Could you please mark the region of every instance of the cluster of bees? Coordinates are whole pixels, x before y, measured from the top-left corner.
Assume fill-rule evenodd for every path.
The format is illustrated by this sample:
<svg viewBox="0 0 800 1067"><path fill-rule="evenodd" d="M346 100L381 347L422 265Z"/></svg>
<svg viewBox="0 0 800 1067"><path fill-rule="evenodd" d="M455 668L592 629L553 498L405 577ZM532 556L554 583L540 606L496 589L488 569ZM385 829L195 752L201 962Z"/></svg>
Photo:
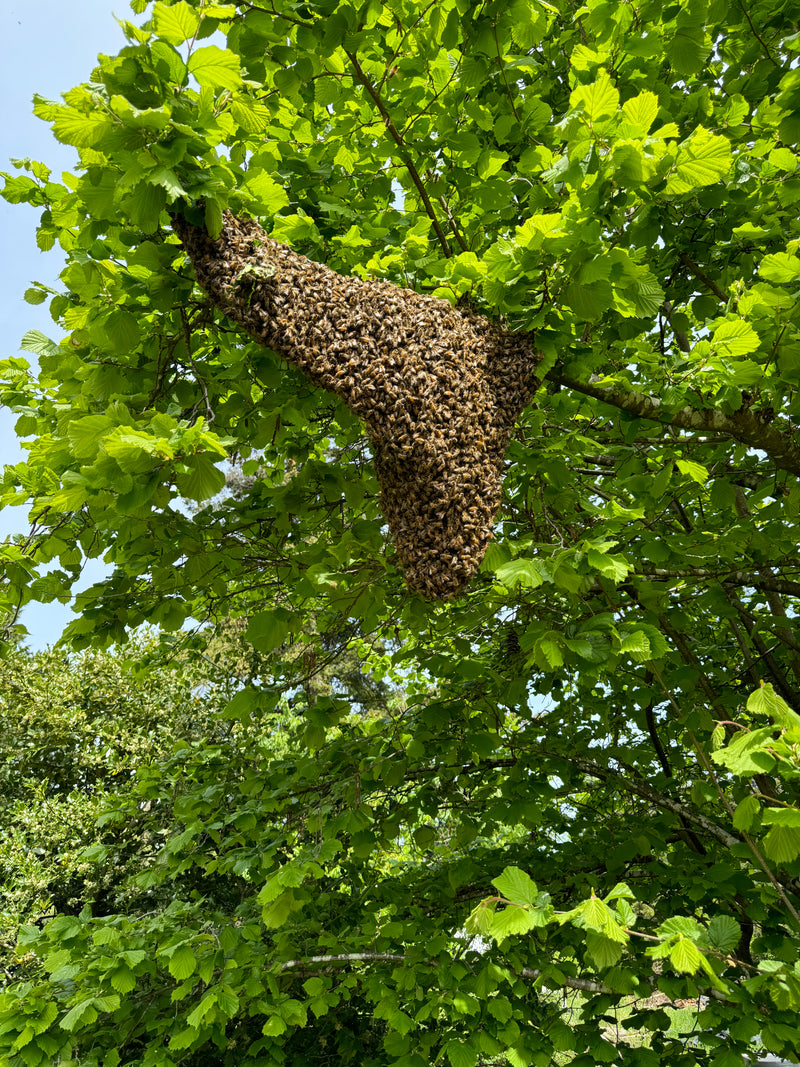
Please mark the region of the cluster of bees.
<svg viewBox="0 0 800 1067"><path fill-rule="evenodd" d="M538 383L533 373L539 358L530 336L510 333L488 319L392 284L342 275L270 239L257 222L227 214L218 240L176 215L172 223L193 264L198 282L216 305L261 344L281 354L317 384L336 393L361 418L371 439L383 510L409 587L429 599L447 599L464 587L477 570L490 540L501 497L503 459L515 418L529 402Z"/></svg>

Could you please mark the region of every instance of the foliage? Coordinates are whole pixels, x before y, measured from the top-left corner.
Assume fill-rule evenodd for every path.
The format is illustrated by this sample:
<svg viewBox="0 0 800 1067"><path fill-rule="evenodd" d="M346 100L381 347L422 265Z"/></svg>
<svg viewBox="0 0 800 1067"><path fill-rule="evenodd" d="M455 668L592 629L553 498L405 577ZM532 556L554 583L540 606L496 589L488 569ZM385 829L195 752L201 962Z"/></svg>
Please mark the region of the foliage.
<svg viewBox="0 0 800 1067"><path fill-rule="evenodd" d="M31 656L17 650L0 664L0 718L4 726L0 740L0 900L0 936L7 949L13 946L19 924L80 910L86 899L92 899L96 913L114 912L125 875L138 872L143 856L151 855L161 844L158 812L133 807L125 824L112 826L107 813L110 800L128 794L135 771L170 754L176 742L219 741L231 728L214 717L232 693L231 682L207 666L182 659L172 665L162 663L163 655L154 637L142 637L120 652L87 653L71 658L63 651L44 652ZM102 867L87 857L106 856L113 861Z"/></svg>
<svg viewBox="0 0 800 1067"><path fill-rule="evenodd" d="M796 176L800 94L795 5L697 0L678 5L518 0L205 2L133 0L127 46L58 102L36 99L35 110L80 160L60 181L40 162L22 161L5 178L4 198L42 207L39 246L63 248L62 290L28 289L68 333L59 344L31 330L21 345L39 361L3 360L0 397L14 412L30 458L4 471L1 502L30 506L31 533L1 546L9 636L27 601L68 601L86 559L103 557L110 576L74 597L80 615L65 635L74 650L122 646L142 622L159 627L166 651L219 655L232 689L224 712L201 690L203 735L171 734L149 754L149 727L123 712L113 735L136 738L135 774L117 796L81 800L130 845L121 869L99 830L85 861L96 865L47 924L30 909L19 939L27 973L12 973L3 997L0 1047L13 1063L158 1064L545 1065L562 1052L576 1063L735 1065L755 1040L781 1055L800 1055L800 833L797 772L800 648L792 626L798 603L800 178ZM353 415L226 320L196 285L169 213L182 213L218 233L224 209L257 217L274 238L342 273L389 280L499 319L537 340L543 385L520 420L506 458L503 507L480 574L459 598L433 605L407 592L385 535L371 455ZM81 773L107 778L115 767L89 758L105 728L95 721L78 730ZM678 1032L652 993L699 1004L693 1033ZM644 1042L612 1041L608 1024L621 1004ZM572 1018L554 988L583 993L580 1015ZM79 705L70 698L52 722L58 738ZM46 766L73 776L75 752ZM29 705L36 718L51 714L47 695ZM140 847L147 832L163 835L161 847Z"/></svg>

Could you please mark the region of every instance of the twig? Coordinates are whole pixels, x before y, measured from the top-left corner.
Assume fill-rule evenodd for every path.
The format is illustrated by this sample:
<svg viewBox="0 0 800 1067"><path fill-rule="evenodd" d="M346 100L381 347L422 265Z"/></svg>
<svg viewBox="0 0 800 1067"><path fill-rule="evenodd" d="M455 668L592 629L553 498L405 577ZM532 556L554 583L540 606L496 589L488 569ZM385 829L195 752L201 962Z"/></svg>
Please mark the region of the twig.
<svg viewBox="0 0 800 1067"><path fill-rule="evenodd" d="M444 253L448 258L452 256L452 251L420 176L410 157L408 149L401 135L394 124L379 94L363 70L356 55L345 50L355 72L357 78L373 101L382 117L387 130L397 146L402 160L413 182L432 224L437 237Z"/></svg>

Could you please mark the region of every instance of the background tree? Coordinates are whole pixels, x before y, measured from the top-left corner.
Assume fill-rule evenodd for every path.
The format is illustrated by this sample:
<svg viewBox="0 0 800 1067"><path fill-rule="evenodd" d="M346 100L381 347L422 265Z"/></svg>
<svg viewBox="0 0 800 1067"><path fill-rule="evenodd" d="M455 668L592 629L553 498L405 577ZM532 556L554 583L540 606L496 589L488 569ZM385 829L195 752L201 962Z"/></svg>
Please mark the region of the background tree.
<svg viewBox="0 0 800 1067"><path fill-rule="evenodd" d="M134 3L127 46L60 102L36 100L36 112L81 153L77 174L54 182L44 164L21 160L2 195L43 207L40 247L63 246L63 293L29 290L69 332L60 345L32 332L22 346L40 357L36 376L21 358L3 363L2 396L30 444L30 462L5 470L3 501L31 505L31 535L4 547L9 625L27 600L67 599L85 558L104 556L112 575L77 598L82 613L66 634L75 649L121 643L144 621L199 649L223 622L251 647L229 662L238 690L223 715L244 729L248 745L183 746L135 779L137 795L171 812L164 848L135 877L140 890L161 887L152 910L134 902L113 914L65 916L24 930L21 943L51 974L6 990L3 1040L20 1062L305 1063L549 1063L557 1053L578 1063L735 1065L755 1038L782 1054L800 1053L798 742L797 539L798 234L796 11L791 3L661 5L473 2ZM295 264L304 254L372 295L387 281L454 304L453 316L534 360L540 385L505 454L502 507L478 576L453 599L437 603L408 591L380 509L381 448L343 403L301 374L285 334L261 345L185 254L191 232L209 248L249 216L265 229L226 286L251 310L275 291L264 248ZM697 1002L692 1034L684 1037L650 994ZM354 687L353 657L376 682L368 695ZM224 493L226 458L243 472L237 492ZM580 1015L552 990L581 994ZM180 804L165 800L180 779Z"/></svg>

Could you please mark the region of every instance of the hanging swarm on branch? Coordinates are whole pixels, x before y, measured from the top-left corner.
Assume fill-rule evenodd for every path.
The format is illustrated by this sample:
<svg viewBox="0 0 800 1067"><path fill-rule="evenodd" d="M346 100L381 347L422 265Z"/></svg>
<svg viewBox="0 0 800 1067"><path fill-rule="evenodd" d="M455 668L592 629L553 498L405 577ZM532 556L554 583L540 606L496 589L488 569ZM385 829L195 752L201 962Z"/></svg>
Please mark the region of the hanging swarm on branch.
<svg viewBox="0 0 800 1067"><path fill-rule="evenodd" d="M539 357L529 336L510 333L484 317L454 309L447 301L430 298L392 284L344 276L270 239L256 221L225 215L219 239L176 215L172 225L191 259L199 284L219 308L256 340L285 357L315 383L338 394L363 421L372 444L383 508L409 587L427 598L448 598L462 588L476 572L487 547L500 501L503 458L515 418L530 401L538 382L533 373Z"/></svg>

